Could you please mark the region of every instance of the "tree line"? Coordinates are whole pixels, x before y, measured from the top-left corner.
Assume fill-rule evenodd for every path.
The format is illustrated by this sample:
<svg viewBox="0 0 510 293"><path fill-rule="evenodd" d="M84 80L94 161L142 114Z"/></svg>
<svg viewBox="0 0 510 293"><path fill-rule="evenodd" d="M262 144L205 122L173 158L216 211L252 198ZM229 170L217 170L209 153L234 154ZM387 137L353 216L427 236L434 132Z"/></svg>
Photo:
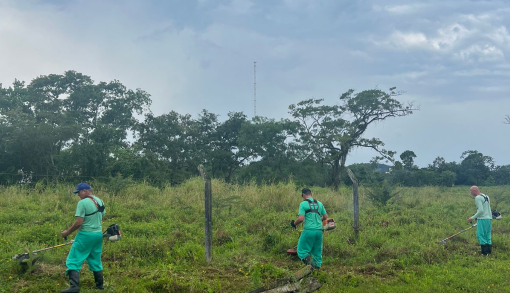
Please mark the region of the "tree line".
<svg viewBox="0 0 510 293"><path fill-rule="evenodd" d="M356 164L350 166L362 182L389 180L402 185L509 184L510 166L495 166L492 159L475 151L468 151L462 154L462 163L447 163L439 157L426 169L413 166L413 151L401 154L401 161L395 159L396 152L384 149L384 144L379 138L367 138L363 135L370 125L390 118L406 116L419 109L411 103L404 104L396 100L401 94L394 88L384 91L377 88L358 92L350 90L341 95L336 105L325 105L322 99L310 99L289 106L290 119L276 120L258 116L250 119L242 112L230 112L222 122L219 116L204 109L195 117L173 111L157 116L150 111L151 99L148 93L140 89L127 89L119 80L95 83L89 76L73 71L36 77L28 84L17 79L8 87L0 86L0 184L15 184L21 181L34 182L42 180L71 182L123 178L145 181L155 185L178 184L193 176L199 176L197 166L201 163L212 177L231 182L279 182L291 179L306 186L330 186L336 189L341 184L350 182L344 174L346 160L351 150L360 147L371 148L375 155L372 164ZM377 167L380 160L391 162L392 171L380 172Z"/></svg>
<svg viewBox="0 0 510 293"><path fill-rule="evenodd" d="M385 181L394 185L409 186L425 186L429 185L440 186L467 185L510 185L510 165L496 166L492 157L483 154L475 150L469 150L462 153L460 157L460 164L454 161L448 162L442 157L438 156L433 162L426 167L422 168L417 167L414 163L415 152L408 150L399 155L401 160L395 160L392 166L376 164L356 164L349 166L357 175L362 183L366 184L379 183Z"/></svg>

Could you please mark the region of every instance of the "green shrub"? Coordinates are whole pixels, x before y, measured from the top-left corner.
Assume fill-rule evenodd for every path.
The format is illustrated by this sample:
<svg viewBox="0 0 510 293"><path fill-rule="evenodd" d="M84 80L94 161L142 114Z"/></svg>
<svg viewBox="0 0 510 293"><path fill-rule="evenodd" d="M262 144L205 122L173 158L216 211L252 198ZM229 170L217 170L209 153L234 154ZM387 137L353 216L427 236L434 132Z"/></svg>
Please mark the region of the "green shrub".
<svg viewBox="0 0 510 293"><path fill-rule="evenodd" d="M390 199L397 195L400 191L396 190L396 186L389 183L387 180L382 180L384 181L372 183L367 190L368 194L368 198L372 201L374 205L379 206L383 206L387 204Z"/></svg>

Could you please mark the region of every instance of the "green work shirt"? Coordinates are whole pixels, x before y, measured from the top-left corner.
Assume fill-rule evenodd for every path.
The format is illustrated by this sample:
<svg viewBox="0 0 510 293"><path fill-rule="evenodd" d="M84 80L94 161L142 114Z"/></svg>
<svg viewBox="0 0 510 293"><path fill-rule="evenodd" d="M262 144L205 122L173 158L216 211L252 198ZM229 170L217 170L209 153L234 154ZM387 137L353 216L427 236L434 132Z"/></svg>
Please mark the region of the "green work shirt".
<svg viewBox="0 0 510 293"><path fill-rule="evenodd" d="M87 214L91 214L97 211L98 209L95 204L91 199L87 197L79 201L76 210L75 217L79 217L84 218L83 224L80 228L80 231L85 232L102 232L102 217L105 213L105 211L96 213L90 216L86 216ZM95 196L92 197L97 201L100 206L104 204L100 199Z"/></svg>
<svg viewBox="0 0 510 293"><path fill-rule="evenodd" d="M321 217L322 215L326 214L326 210L321 202L317 201L319 207L318 209L318 213L320 214L310 212L306 214L306 210L310 210L310 201L313 201L313 198L309 198L300 203L299 207L298 216L300 215L304 215L305 216L304 223L304 230L322 230L323 228Z"/></svg>
<svg viewBox="0 0 510 293"><path fill-rule="evenodd" d="M492 219L492 214L490 206L490 201L489 197L484 194L480 194L482 195L477 195L475 198L475 205L477 209L477 213L470 218L474 219ZM487 202L486 200L485 198L487 198Z"/></svg>

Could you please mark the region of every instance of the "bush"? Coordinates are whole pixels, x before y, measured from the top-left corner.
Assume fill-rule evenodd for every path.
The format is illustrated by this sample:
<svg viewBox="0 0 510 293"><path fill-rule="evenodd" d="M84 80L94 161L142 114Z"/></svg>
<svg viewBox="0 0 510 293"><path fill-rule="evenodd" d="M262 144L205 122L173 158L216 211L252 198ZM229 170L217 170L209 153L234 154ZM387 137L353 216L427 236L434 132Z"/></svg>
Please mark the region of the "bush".
<svg viewBox="0 0 510 293"><path fill-rule="evenodd" d="M396 186L391 184L386 180L382 180L384 181L372 183L367 189L368 197L374 205L379 206L383 206L387 204L389 200L399 193L400 191L396 190Z"/></svg>

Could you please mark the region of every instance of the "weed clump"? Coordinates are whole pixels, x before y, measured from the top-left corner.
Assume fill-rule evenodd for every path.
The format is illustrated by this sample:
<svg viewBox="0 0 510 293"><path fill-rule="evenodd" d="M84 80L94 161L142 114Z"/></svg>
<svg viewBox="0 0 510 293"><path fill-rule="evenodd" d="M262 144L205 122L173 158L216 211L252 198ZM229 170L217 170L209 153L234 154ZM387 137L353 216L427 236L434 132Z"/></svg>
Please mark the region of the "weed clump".
<svg viewBox="0 0 510 293"><path fill-rule="evenodd" d="M400 192L395 185L391 184L386 180L378 182L369 185L367 189L368 197L374 205L379 206L384 206L394 197Z"/></svg>

